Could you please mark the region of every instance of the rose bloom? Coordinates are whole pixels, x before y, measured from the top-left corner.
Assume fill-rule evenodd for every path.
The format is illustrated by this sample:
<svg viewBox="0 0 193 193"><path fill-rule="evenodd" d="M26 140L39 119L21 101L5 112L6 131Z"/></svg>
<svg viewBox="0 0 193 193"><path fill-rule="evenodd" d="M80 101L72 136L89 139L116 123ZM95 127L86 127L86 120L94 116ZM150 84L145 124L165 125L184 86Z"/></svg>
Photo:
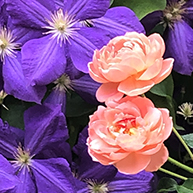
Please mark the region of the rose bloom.
<svg viewBox="0 0 193 193"><path fill-rule="evenodd" d="M93 57L93 62L88 63L89 73L94 80L98 82L103 83L99 88L96 94L98 100L101 102L105 101L107 98L112 97L119 99L125 94L129 96L136 96L144 93L151 89L154 85L160 82L168 76L171 72L173 65L174 59L170 58L164 60L162 57L165 51L165 45L163 40L160 35L155 33L147 37L144 34L135 32L128 32L123 36L118 36L113 39L105 46L100 50L95 50Z"/></svg>
<svg viewBox="0 0 193 193"><path fill-rule="evenodd" d="M87 139L88 151L94 162L97 161L104 165L108 165L112 164L121 172L127 174L135 174L143 170L151 172L156 171L168 160L168 151L163 142L170 136L173 125L172 119L169 115L169 111L164 108L155 108L153 103L147 98L139 97L140 96L132 97L127 96L116 102L108 101L107 103L107 107L99 106L97 111L92 116L91 114L88 130L89 136Z"/></svg>

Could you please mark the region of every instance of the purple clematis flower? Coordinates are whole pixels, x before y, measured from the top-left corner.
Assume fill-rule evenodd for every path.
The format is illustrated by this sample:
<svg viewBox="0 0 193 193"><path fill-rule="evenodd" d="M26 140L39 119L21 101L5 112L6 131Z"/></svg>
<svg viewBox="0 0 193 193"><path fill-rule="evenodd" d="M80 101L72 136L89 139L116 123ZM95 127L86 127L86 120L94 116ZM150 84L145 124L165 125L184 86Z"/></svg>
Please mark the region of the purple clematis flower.
<svg viewBox="0 0 193 193"><path fill-rule="evenodd" d="M3 86L6 93L12 95L17 98L26 101L40 103L46 91L46 87L44 86L37 86L33 87L30 85L28 85L24 76L21 64L21 54L19 50L20 48L19 39L14 38L14 34L11 32L10 28L2 27L0 25L0 64L2 69L0 81Z"/></svg>
<svg viewBox="0 0 193 193"><path fill-rule="evenodd" d="M28 41L22 48L22 67L25 75L32 86L36 85L46 85L56 80L65 73L66 65L67 61L66 57L70 57L75 67L86 74L88 71L87 63L91 61L94 50L100 47L106 43L116 35L120 35L128 31L135 31L136 29L140 32L145 31L136 16L133 16L133 12L126 8L119 8L119 12L123 11L121 15L118 14L118 10L113 9L107 14L110 2L109 0L64 0L63 2L59 0L55 1L47 0L48 1L38 0L7 0L7 11L11 16L13 24L22 27L29 27L41 30L46 30L41 38ZM134 20L130 23L130 14ZM103 19L97 21L97 18L100 18L105 15ZM94 26L90 25L90 22L94 22Z"/></svg>
<svg viewBox="0 0 193 193"><path fill-rule="evenodd" d="M145 16L141 21L145 28L148 34L157 24L157 27L162 26L164 31L163 34L164 40L165 38L166 48L165 57L172 57L175 59L174 64L174 70L181 74L187 75L191 75L193 71L193 52L192 48L193 40L193 31L192 27L193 21L193 1L191 0L186 1L182 0L168 0L166 8L162 11L156 11Z"/></svg>
<svg viewBox="0 0 193 193"><path fill-rule="evenodd" d="M68 132L66 125L64 114L61 111L61 106L46 105L42 106L38 105L27 110L24 115L25 131L11 127L7 124L4 124L0 119L0 153L9 160L13 168L19 179L19 182L14 189L14 193L19 193L23 192L30 193L42 192L51 193L55 192L56 193L69 192L76 193L74 181L69 165L69 164L64 157L67 150L71 151L68 143L63 143L68 137ZM63 157L52 156L58 152L53 152L51 147L55 145L63 156ZM61 142L63 146L60 146ZM69 156L69 153L65 155Z"/></svg>
<svg viewBox="0 0 193 193"><path fill-rule="evenodd" d="M72 149L78 157L75 161L74 168L75 177L80 180L76 182L78 189L77 193L85 193L89 192L94 193L100 192L105 193L121 193L119 192L126 193L156 193L156 184L154 176L152 173L143 171L137 174L133 175L127 175L119 173L114 166L104 166L97 162L93 162L87 151L86 140L88 136L87 126L80 134L77 145Z"/></svg>

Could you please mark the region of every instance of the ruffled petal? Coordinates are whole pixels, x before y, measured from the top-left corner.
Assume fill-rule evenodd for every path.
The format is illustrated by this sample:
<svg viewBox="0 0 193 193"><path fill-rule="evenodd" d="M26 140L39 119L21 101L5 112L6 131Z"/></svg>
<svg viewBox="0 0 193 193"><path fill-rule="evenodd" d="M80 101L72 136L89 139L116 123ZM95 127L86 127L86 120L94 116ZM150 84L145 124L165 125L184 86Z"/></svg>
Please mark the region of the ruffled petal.
<svg viewBox="0 0 193 193"><path fill-rule="evenodd" d="M22 66L24 73L25 77L27 78L29 83L33 86L37 84L38 85L44 85L48 84L52 82L58 78L65 72L66 64L66 59L64 45L60 46L55 39L51 38L51 36L49 35L38 39L34 39L29 41L23 46L21 51L22 55Z"/></svg>
<svg viewBox="0 0 193 193"><path fill-rule="evenodd" d="M96 97L98 101L103 102L108 99L110 100L111 99L118 100L122 98L123 94L124 93L119 92L117 89L119 85L119 83L114 83L108 82L110 83L105 83L100 86L96 93Z"/></svg>
<svg viewBox="0 0 193 193"><path fill-rule="evenodd" d="M150 91L150 88L154 86L154 82L151 80L145 81L141 80L137 80L133 77L132 76L128 78L119 84L118 88L118 92L119 91L127 95L132 96L136 96L144 93L148 91L149 89Z"/></svg>
<svg viewBox="0 0 193 193"><path fill-rule="evenodd" d="M169 154L167 149L164 144L163 144L159 151L155 154L151 155L151 160L148 165L145 169L147 171L151 172L156 171L167 161Z"/></svg>
<svg viewBox="0 0 193 193"><path fill-rule="evenodd" d="M150 161L150 157L152 156L138 154L136 153L132 153L130 154L125 158L121 160L115 164L114 163L115 167L119 170L119 172L126 174L136 174L145 169L149 163Z"/></svg>

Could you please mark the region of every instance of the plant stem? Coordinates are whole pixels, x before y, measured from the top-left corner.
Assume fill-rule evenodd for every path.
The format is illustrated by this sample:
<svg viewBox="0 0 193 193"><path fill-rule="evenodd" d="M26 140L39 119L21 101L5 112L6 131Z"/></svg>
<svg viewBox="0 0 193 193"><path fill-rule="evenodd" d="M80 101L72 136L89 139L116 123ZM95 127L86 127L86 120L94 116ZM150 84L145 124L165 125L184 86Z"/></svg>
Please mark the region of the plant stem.
<svg viewBox="0 0 193 193"><path fill-rule="evenodd" d="M193 160L193 154L188 146L184 140L175 128L173 126L173 131L180 141L188 153L191 159Z"/></svg>
<svg viewBox="0 0 193 193"><path fill-rule="evenodd" d="M168 159L169 162L187 171L188 171L188 172L193 174L193 168L190 167L185 165L170 157Z"/></svg>
<svg viewBox="0 0 193 193"><path fill-rule="evenodd" d="M187 180L188 178L175 173L170 171L163 168L159 168L160 171L170 175L178 178L183 180Z"/></svg>

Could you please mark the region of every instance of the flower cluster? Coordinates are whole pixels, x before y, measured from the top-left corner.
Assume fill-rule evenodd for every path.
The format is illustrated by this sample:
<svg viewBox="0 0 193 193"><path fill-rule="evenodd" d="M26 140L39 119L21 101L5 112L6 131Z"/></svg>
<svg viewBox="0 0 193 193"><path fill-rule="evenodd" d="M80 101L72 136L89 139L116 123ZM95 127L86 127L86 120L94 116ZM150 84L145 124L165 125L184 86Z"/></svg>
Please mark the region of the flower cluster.
<svg viewBox="0 0 193 193"><path fill-rule="evenodd" d="M184 180L191 180L183 185L188 189L192 181L186 173L179 175L165 169L168 165L167 160L193 174L193 169L171 158L179 153L183 162L190 161L180 145L178 151L170 151L174 143L176 148L178 142L172 142L173 138L172 131L180 140L193 161L193 155L189 147L192 147L192 135L185 135L181 137L176 129L180 119L192 129L192 101L184 103L188 86L181 81L185 76L180 74L190 75L193 70L191 66L193 53L191 48L192 36L192 0L168 0L165 9L147 14L140 20L131 9L125 6L117 6L115 1L109 0L0 0L0 192L15 193L105 193L154 193L160 190L163 182L159 183L161 170ZM172 187L180 190L181 186L174 183ZM180 83L178 88L176 81L177 76ZM182 33L187 33L187 37L181 37ZM141 3L144 5L152 0L148 0ZM161 24L164 29L156 30ZM174 100L180 95L179 101Z"/></svg>
<svg viewBox="0 0 193 193"><path fill-rule="evenodd" d="M147 171L156 171L168 160L168 152L163 143L169 136L172 130L173 124L172 120L169 116L169 111L163 108L157 109L149 99L138 96L145 93L152 87L167 77L171 72L174 60L171 58L163 59L163 55L165 50L165 46L161 36L157 34L153 34L147 37L143 34L135 32L128 32L123 36L118 36L114 38L105 46L100 50L96 50L93 57L93 61L88 64L91 77L102 84L97 91L96 96L99 101L105 101L106 107L99 105L97 111L90 117L89 128L89 135L87 142L90 154L94 161L98 161L105 165L114 164L120 172L128 174L135 174L145 169Z"/></svg>
<svg viewBox="0 0 193 193"><path fill-rule="evenodd" d="M95 49L100 49L111 39L117 36L130 32L136 31L140 33L145 33L144 29L133 11L125 7L121 7L109 8L110 4L110 0L85 0L69 1L51 0L44 1L40 0L29 0L25 1L21 0L2 0L0 4L0 60L1 70L0 75L1 105L7 109L8 113L13 109L4 105L4 99L13 96L12 100L20 101L24 104L30 104L24 114L24 130L17 128L2 118L0 120L0 192L27 193L31 193L40 192L44 193L85 192L116 192L120 190L120 184L122 184L121 191L133 192L133 187L140 192L155 190L154 181L154 174L144 171L134 176L120 174L114 166L104 166L98 163L92 161L87 151L86 140L88 136L88 128L86 127L83 143L79 142L73 147L73 155L68 141L69 135L68 120L66 121L67 108L66 99L75 93L89 104L95 105L99 104L95 96L96 91L101 84L95 81L89 76L87 63L91 61ZM137 181L140 182L141 186L132 187ZM98 170L104 171L98 174ZM73 157L76 153L76 159ZM78 156L83 152L82 156Z"/></svg>

